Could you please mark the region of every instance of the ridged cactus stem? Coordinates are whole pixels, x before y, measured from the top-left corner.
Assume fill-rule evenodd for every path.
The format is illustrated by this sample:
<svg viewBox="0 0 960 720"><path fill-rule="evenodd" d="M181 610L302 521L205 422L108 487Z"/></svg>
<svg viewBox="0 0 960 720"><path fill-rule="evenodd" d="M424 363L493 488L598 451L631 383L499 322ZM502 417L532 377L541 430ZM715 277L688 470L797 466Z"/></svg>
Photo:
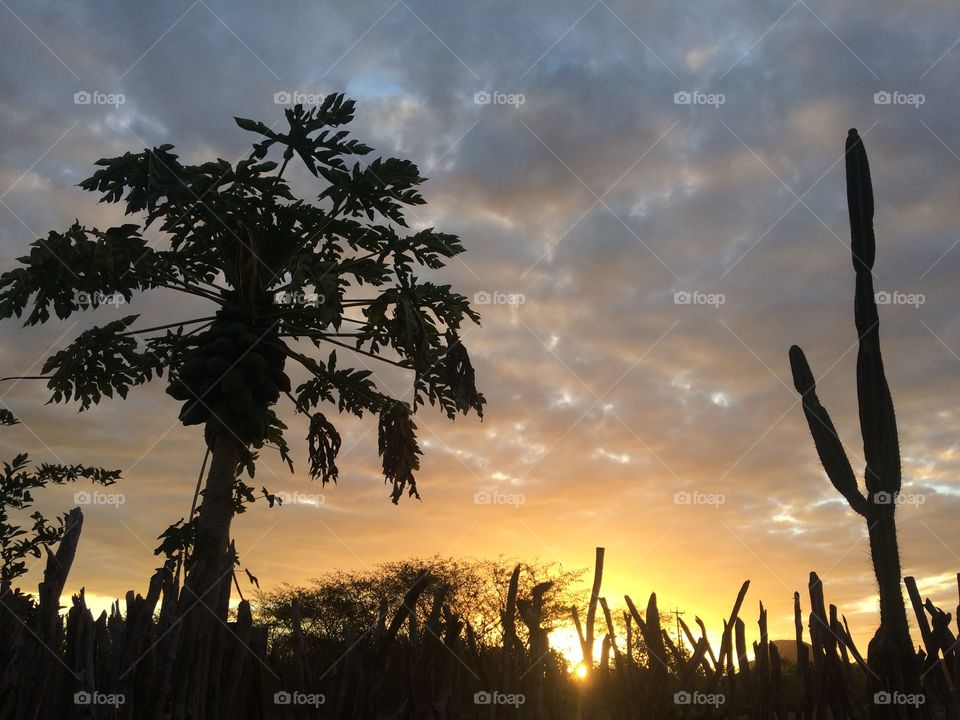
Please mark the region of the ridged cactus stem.
<svg viewBox="0 0 960 720"><path fill-rule="evenodd" d="M918 687L919 677L900 586L901 574L895 519L896 496L901 486L901 469L897 428L892 399L885 376L880 348L879 319L874 293L872 272L875 256L875 240L873 227L874 201L868 161L862 140L855 129L850 129L846 143L847 197L851 231L851 250L856 279L854 310L859 343L857 366L857 388L860 422L865 460L865 496L861 490L830 416L817 397L815 380L802 350L796 346L791 347L789 354L795 389L801 394L804 413L821 462L831 482L856 512L864 517L867 523L872 559L880 595L881 624L870 646L870 665L877 678L877 689L911 692Z"/></svg>

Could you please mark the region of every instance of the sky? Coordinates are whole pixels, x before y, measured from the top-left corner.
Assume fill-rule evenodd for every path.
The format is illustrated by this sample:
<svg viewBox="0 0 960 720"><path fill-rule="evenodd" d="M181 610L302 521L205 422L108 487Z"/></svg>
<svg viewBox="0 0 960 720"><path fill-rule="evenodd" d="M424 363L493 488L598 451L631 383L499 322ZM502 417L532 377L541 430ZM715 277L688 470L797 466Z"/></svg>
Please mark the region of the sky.
<svg viewBox="0 0 960 720"><path fill-rule="evenodd" d="M754 640L759 600L769 609L771 636L792 638L792 598L815 569L863 648L879 620L865 527L830 484L819 464L791 380L786 350L802 345L856 472L862 475L863 459L856 410L853 293L842 157L848 128L858 127L871 161L877 209L876 289L883 293L881 336L900 429L904 482L898 517L903 569L947 612L957 605L960 411L960 325L956 279L960 266L960 129L956 122L960 61L960 12L953 2L840 4L818 0L678 2L328 2L271 4L206 0L141 4L0 1L0 270L10 270L32 241L75 220L104 227L123 217L77 187L98 159L171 142L185 162L243 158L253 138L233 124L233 115L276 123L285 104L342 92L358 101L353 133L381 154L411 159L428 179L410 224L459 234L467 249L440 276L477 303L483 322L463 334L488 404L484 418L447 419L429 406L416 416L425 453L417 483L422 499L391 504L379 470L375 421L343 418L339 485L322 487L307 478L303 421L290 417L295 474L266 453L256 481L289 498L281 509L258 504L233 522L242 564L267 588L304 582L334 568L361 569L411 556L509 557L590 568L596 546L606 547L604 594L615 606L629 593L641 607L655 590L662 609L677 607L719 633L744 579L752 581L743 615ZM178 406L157 383L79 415L75 406L47 404L43 382L19 381L0 386L0 402L23 421L0 434L0 458L27 449L36 461L83 463L123 470L113 501L84 505L84 534L67 589L100 602L146 588L160 531L187 513L205 449L200 432L177 424ZM175 298L150 296L25 331L14 320L0 323L1 374L36 374L44 357L89 326L137 311L147 321L193 317L203 309ZM52 513L67 510L82 487L46 490L37 507ZM374 368L394 395L409 393L409 377ZM291 181L307 198L320 190L302 173ZM40 581L39 564L23 584Z"/></svg>

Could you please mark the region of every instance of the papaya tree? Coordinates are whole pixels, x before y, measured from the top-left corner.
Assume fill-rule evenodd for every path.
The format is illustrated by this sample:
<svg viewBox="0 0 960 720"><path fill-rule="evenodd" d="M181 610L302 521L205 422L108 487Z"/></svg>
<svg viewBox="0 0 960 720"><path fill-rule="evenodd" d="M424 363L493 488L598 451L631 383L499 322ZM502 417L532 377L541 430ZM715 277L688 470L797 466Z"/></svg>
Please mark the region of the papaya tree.
<svg viewBox="0 0 960 720"><path fill-rule="evenodd" d="M354 117L355 103L334 93L315 106L285 108L286 131L237 117L237 126L256 135L249 156L233 164L221 158L193 165L182 162L170 144L97 161L98 169L78 186L99 195L102 203L120 203L132 221L102 230L77 223L35 241L17 267L0 275L0 318L23 317L27 327L110 304L136 307L162 291L182 293L195 299L196 315L145 328L136 313L88 329L47 359L40 377L47 380L52 402L77 402L81 411L115 394L124 399L130 389L163 377L167 393L180 403L179 421L202 427L210 457L197 514L180 529L192 548L186 585L222 618L226 614L233 563L229 531L233 515L255 495L240 478L243 468L252 476L260 448L273 446L293 469L276 403L284 396L306 421L310 475L324 484L337 481L341 438L329 415L343 412L377 417L383 471L394 504L405 494L418 497L415 478L420 456L413 413L424 403L438 405L449 418L474 410L481 416L485 400L476 388L471 361L459 337L464 322L480 323L466 298L445 285L423 280L424 270L436 271L465 250L457 236L427 228L412 231L405 217L406 208L425 203L418 187L424 180L414 162L394 158L359 161L372 151L344 128ZM370 370L348 363L359 354L409 371L413 390L408 402L384 392ZM302 163L320 189L313 199L297 197L284 173L292 161ZM306 381L294 388L286 371L295 364L306 370Z"/></svg>

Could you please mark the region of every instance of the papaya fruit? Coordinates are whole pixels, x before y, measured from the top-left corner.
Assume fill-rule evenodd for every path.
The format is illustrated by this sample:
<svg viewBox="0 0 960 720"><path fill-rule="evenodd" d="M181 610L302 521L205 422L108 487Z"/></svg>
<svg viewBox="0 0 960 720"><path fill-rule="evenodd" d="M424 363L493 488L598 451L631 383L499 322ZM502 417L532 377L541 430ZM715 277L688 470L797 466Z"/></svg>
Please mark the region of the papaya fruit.
<svg viewBox="0 0 960 720"><path fill-rule="evenodd" d="M274 382L269 378L265 377L262 382L253 386L252 391L256 399L272 404L279 399L280 391Z"/></svg>
<svg viewBox="0 0 960 720"><path fill-rule="evenodd" d="M243 415L250 412L253 407L253 397L251 392L248 388L244 388L233 395L229 396L228 401L231 410L238 415Z"/></svg>
<svg viewBox="0 0 960 720"><path fill-rule="evenodd" d="M179 419L185 425L193 425L205 422L209 417L209 411L202 401L195 400L185 404L179 415Z"/></svg>
<svg viewBox="0 0 960 720"><path fill-rule="evenodd" d="M288 376L282 369L275 366L268 367L267 373L272 381L281 392L289 392L291 388L291 382Z"/></svg>
<svg viewBox="0 0 960 720"><path fill-rule="evenodd" d="M250 373L255 373L261 370L265 370L268 366L266 358L261 354L255 350L247 353L240 359L238 363L241 368Z"/></svg>
<svg viewBox="0 0 960 720"><path fill-rule="evenodd" d="M237 344L232 340L226 337L219 337L210 344L211 353L226 357L231 357L237 354L238 350Z"/></svg>
<svg viewBox="0 0 960 720"><path fill-rule="evenodd" d="M183 381L178 379L169 383L166 389L166 393L176 400L185 401L192 399L193 395L190 391L188 387Z"/></svg>
<svg viewBox="0 0 960 720"><path fill-rule="evenodd" d="M217 380L232 367L234 363L226 357L219 355L215 355L206 361L206 371L208 376L212 376Z"/></svg>
<svg viewBox="0 0 960 720"><path fill-rule="evenodd" d="M225 424L230 424L235 420L233 411L228 401L227 401L222 398L218 398L215 402L210 405L211 414L219 419Z"/></svg>
<svg viewBox="0 0 960 720"><path fill-rule="evenodd" d="M182 365L179 373L180 377L186 380L198 380L206 373L206 360L202 357L193 356L186 360Z"/></svg>
<svg viewBox="0 0 960 720"><path fill-rule="evenodd" d="M229 370L224 376L220 383L220 389L224 394L229 395L240 391L244 386L246 382L245 375L236 367Z"/></svg>
<svg viewBox="0 0 960 720"><path fill-rule="evenodd" d="M244 331L237 336L236 340L239 345L244 348L248 348L256 346L260 340L259 336L249 331L248 327L244 327Z"/></svg>

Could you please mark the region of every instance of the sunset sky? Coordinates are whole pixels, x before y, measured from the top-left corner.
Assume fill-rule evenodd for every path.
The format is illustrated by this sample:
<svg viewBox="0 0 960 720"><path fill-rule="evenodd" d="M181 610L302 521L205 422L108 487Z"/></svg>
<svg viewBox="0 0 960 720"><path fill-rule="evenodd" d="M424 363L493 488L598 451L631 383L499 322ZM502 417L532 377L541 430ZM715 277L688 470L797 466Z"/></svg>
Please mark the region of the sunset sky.
<svg viewBox="0 0 960 720"><path fill-rule="evenodd" d="M422 498L392 505L380 473L374 419L341 418L340 484L323 488L306 477L305 425L284 406L297 465L293 476L269 450L255 481L296 501L272 510L260 502L233 522L242 564L266 587L301 582L333 568L361 568L414 555L503 556L590 567L596 545L608 548L604 595L619 605L625 592L643 604L654 589L663 609L679 607L719 633L743 579L752 580L743 615L755 638L758 600L768 606L773 637L792 637L792 595L816 569L864 648L877 622L875 588L864 525L825 479L791 384L787 351L793 342L804 347L856 472L863 468L854 383L856 340L842 153L848 128L858 127L870 156L877 207L876 287L894 300L880 308L882 344L900 427L905 501L898 513L904 574L917 576L922 593L950 612L957 604L960 443L960 202L960 12L955 2L876 2L857 10L822 0L770 2L422 2L418 0L265 4L248 2L74 3L0 0L0 269L10 270L31 241L74 220L106 227L123 216L76 187L98 159L173 142L184 162L243 158L253 137L234 125L233 115L276 123L284 102L342 91L359 102L353 134L382 154L412 159L429 181L409 223L459 234L468 250L441 277L478 303L483 323L464 332L488 406L485 416L448 420L429 406L416 416L425 453L418 484ZM28 449L35 460L79 462L123 470L121 506L89 506L69 589L103 599L146 588L160 531L187 513L205 447L200 431L182 426L161 381L78 416L75 405L49 405L42 381L0 385L0 401L23 421L0 434L0 459ZM1 374L36 374L47 354L92 324L135 312L159 322L197 316L204 308L161 293L37 328L0 323ZM45 491L37 506L50 513L67 510L78 487ZM371 365L394 395L409 394L409 377ZM305 173L290 174L295 187L306 198L321 190Z"/></svg>

